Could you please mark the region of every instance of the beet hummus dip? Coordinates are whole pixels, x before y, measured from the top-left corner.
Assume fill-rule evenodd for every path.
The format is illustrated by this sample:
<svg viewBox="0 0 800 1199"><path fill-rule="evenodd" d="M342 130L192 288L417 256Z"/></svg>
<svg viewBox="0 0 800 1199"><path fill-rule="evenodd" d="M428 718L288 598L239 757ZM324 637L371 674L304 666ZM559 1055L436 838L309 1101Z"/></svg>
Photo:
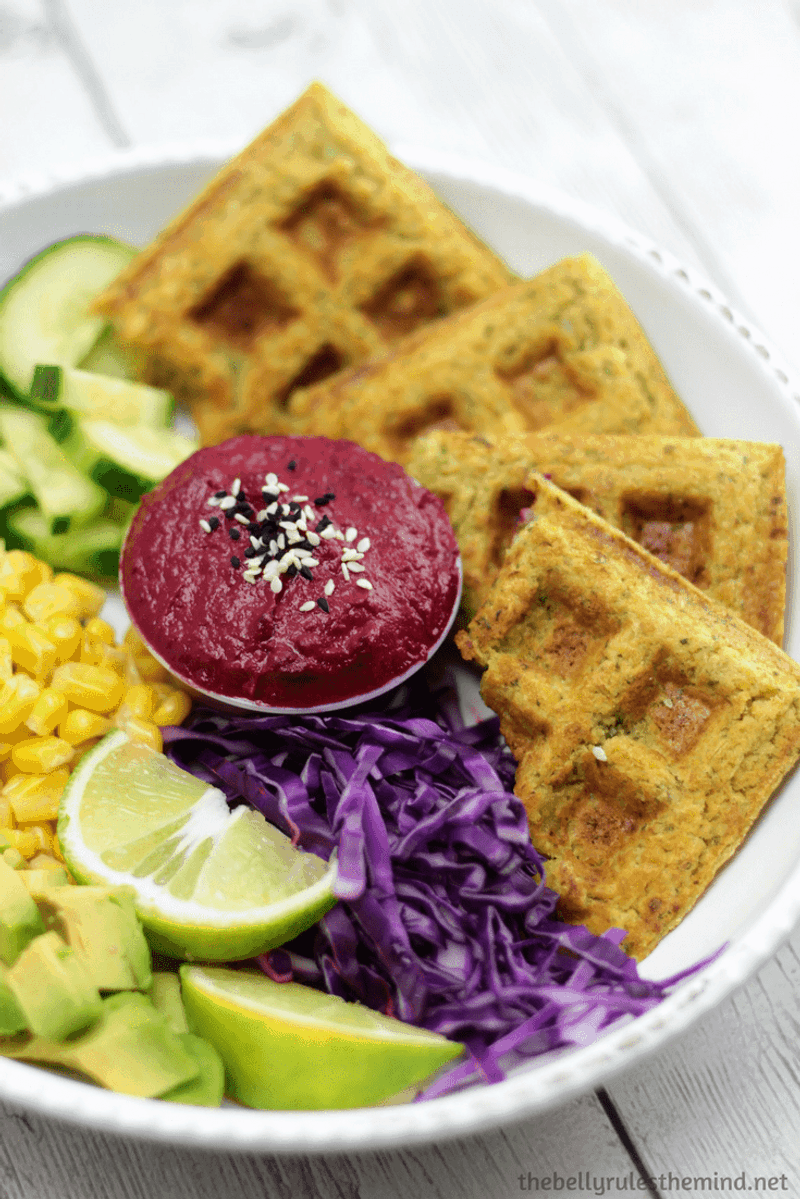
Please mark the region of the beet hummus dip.
<svg viewBox="0 0 800 1199"><path fill-rule="evenodd" d="M127 535L120 562L120 584L131 621L155 655L179 678L198 690L247 707L285 711L319 710L357 702L389 688L423 664L446 635L460 599L461 569L455 536L440 500L416 482L397 464L389 463L353 443L325 438L245 435L195 452L144 498Z"/></svg>

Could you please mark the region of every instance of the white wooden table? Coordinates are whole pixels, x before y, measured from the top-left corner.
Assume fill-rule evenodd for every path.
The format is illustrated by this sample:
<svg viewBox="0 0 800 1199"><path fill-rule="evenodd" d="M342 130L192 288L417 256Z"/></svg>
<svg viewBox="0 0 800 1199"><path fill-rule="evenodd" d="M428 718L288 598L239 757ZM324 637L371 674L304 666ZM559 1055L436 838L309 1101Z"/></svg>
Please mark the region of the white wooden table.
<svg viewBox="0 0 800 1199"><path fill-rule="evenodd" d="M800 0L368 0L41 0L5 0L0 5L0 183L127 146L211 137L243 144L315 78L321 78L392 144L455 152L515 169L615 214L706 274L797 368L800 363L800 152ZM772 1190L800 1195L800 931L750 983L691 1031L612 1083L545 1117L474 1139L433 1148L350 1157L262 1158L190 1153L81 1132L0 1105L0 1199L176 1199L322 1197L453 1199L535 1194L533 1177L583 1196L626 1189L668 1195L687 1177L773 1177Z"/></svg>

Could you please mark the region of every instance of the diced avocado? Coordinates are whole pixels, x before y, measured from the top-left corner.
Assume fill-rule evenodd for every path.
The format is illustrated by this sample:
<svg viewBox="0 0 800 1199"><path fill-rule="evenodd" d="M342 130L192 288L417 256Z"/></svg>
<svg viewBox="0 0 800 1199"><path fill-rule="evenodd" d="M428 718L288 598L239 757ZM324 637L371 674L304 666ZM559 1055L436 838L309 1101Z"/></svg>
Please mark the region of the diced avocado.
<svg viewBox="0 0 800 1199"><path fill-rule="evenodd" d="M6 968L0 964L0 1036L10 1036L26 1030L27 1026L25 1019L13 994L6 982Z"/></svg>
<svg viewBox="0 0 800 1199"><path fill-rule="evenodd" d="M173 1029L178 1033L185 1033L189 1032L182 998L179 974L168 971L154 971L152 978L152 982L149 992L149 996L156 1009L167 1019Z"/></svg>
<svg viewBox="0 0 800 1199"><path fill-rule="evenodd" d="M179 1035L179 1039L194 1059L199 1069L199 1076L164 1093L159 1097L164 1100L192 1105L216 1107L220 1106L224 1095L225 1075L224 1064L218 1051L206 1040L188 1032Z"/></svg>
<svg viewBox="0 0 800 1199"><path fill-rule="evenodd" d="M79 1072L104 1087L119 1092L148 1098L157 1097L197 1078L200 1072L196 1058L144 995L134 992L122 992L102 1000L99 1020L86 1032L63 1043L38 1037L6 1043L0 1047L0 1052L16 1059L57 1065Z"/></svg>
<svg viewBox="0 0 800 1199"><path fill-rule="evenodd" d="M97 989L103 991L116 991L148 988L152 981L151 953L135 910L132 894L125 889L100 886L70 886L53 888L36 896L37 903L47 929L55 931L75 953Z"/></svg>
<svg viewBox="0 0 800 1199"><path fill-rule="evenodd" d="M13 964L33 939L46 930L36 904L21 879L19 872L0 857L0 962L9 966Z"/></svg>
<svg viewBox="0 0 800 1199"><path fill-rule="evenodd" d="M98 1020L101 1010L100 995L83 964L75 953L55 931L47 931L31 940L7 972L6 981L18 1004L32 1033L58 1042Z"/></svg>
<svg viewBox="0 0 800 1199"><path fill-rule="evenodd" d="M42 893L47 893L51 888L63 886L69 884L69 877L65 868L61 867L55 869L51 868L25 869L20 871L20 878L31 895L35 902L39 897Z"/></svg>

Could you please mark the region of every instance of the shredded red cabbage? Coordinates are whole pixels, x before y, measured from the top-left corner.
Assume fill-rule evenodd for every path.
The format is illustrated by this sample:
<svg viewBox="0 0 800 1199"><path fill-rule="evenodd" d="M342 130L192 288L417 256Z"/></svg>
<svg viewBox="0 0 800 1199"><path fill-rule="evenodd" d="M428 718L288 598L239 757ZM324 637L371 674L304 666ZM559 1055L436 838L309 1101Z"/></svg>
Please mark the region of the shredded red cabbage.
<svg viewBox="0 0 800 1199"><path fill-rule="evenodd" d="M557 894L545 886L543 861L530 843L525 810L513 792L514 765L493 719L465 729L444 706L416 695L413 707L356 713L281 717L226 716L199 708L185 727L165 730L165 753L198 777L222 789L232 803L247 801L306 849L326 858L338 850L337 904L310 933L258 959L271 978L304 982L464 1042L469 1056L425 1091L428 1098L479 1078L496 1082L516 1060L569 1046L586 1045L617 1020L649 1010L688 972L658 983L640 978L636 963L619 948L625 932L614 928L600 937L554 918Z"/></svg>

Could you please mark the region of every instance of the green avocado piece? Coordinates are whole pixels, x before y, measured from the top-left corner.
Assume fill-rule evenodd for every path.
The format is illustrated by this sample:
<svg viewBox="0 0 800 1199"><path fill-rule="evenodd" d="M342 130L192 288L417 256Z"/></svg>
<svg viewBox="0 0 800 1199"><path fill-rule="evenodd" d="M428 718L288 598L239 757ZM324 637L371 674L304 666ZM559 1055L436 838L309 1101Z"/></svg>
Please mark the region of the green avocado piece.
<svg viewBox="0 0 800 1199"><path fill-rule="evenodd" d="M0 1036L8 1036L27 1030L25 1018L20 1009L12 992L6 984L6 968L0 963Z"/></svg>
<svg viewBox="0 0 800 1199"><path fill-rule="evenodd" d="M145 1098L158 1097L196 1079L200 1073L196 1055L191 1052L144 995L136 992L121 992L101 1000L100 1019L82 1034L62 1042L40 1037L0 1041L0 1053L16 1059L58 1066L77 1072L108 1089Z"/></svg>
<svg viewBox="0 0 800 1199"><path fill-rule="evenodd" d="M77 955L98 990L111 991L148 988L152 980L151 953L134 907L133 892L126 889L97 886L57 886L36 894L36 901L46 927L58 933Z"/></svg>
<svg viewBox="0 0 800 1199"><path fill-rule="evenodd" d="M166 1019L176 1033L183 1034L189 1031L182 998L179 974L168 971L154 971L149 992L149 996L154 1006Z"/></svg>
<svg viewBox="0 0 800 1199"><path fill-rule="evenodd" d="M160 1098L168 1101L200 1106L220 1107L224 1095L225 1073L223 1061L218 1051L206 1040L187 1031L178 1035L181 1042L194 1059L199 1069L198 1077L163 1093Z"/></svg>
<svg viewBox="0 0 800 1199"><path fill-rule="evenodd" d="M9 966L13 964L31 940L45 931L45 926L36 904L21 879L19 872L0 857L0 962Z"/></svg>
<svg viewBox="0 0 800 1199"><path fill-rule="evenodd" d="M6 981L25 1018L27 1026L34 1034L55 1040L61 1040L81 1030L98 1019L100 1012L100 995L85 967L76 954L55 931L47 931L31 940L7 972Z"/></svg>
<svg viewBox="0 0 800 1199"><path fill-rule="evenodd" d="M52 888L67 885L69 881L69 877L65 868L37 868L20 870L19 876L35 902L41 893L46 893Z"/></svg>

